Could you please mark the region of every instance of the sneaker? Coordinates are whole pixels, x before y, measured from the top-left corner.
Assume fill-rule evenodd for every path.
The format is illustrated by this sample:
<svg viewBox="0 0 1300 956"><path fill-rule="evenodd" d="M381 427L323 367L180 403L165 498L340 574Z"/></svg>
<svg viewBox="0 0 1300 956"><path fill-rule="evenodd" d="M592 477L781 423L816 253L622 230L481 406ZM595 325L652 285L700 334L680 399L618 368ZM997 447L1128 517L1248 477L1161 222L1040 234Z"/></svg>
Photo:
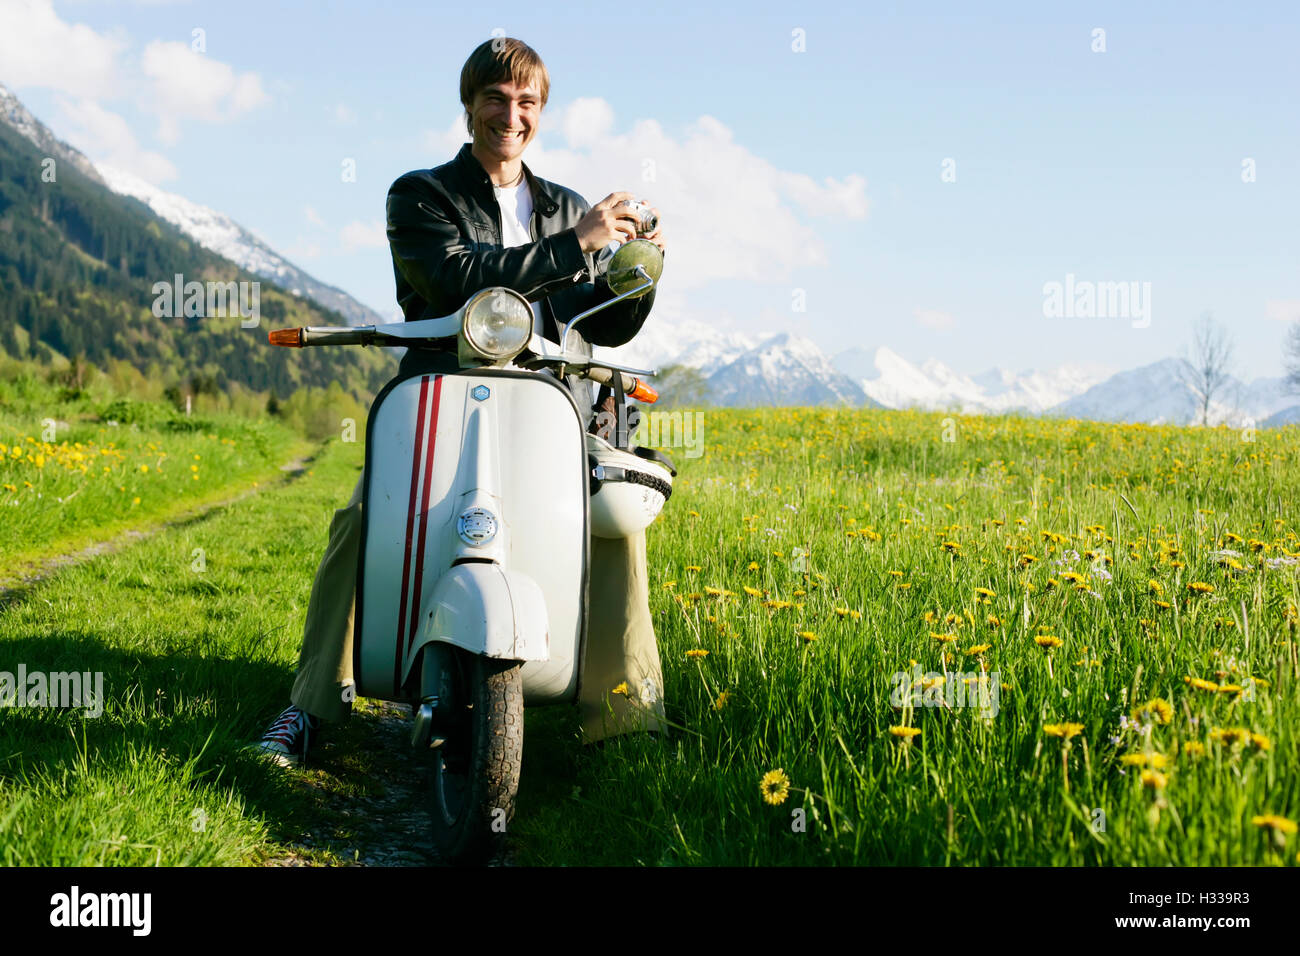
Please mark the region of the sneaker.
<svg viewBox="0 0 1300 956"><path fill-rule="evenodd" d="M296 766L303 762L311 746L311 739L320 728L320 720L291 704L271 725L262 739L248 748L273 760L281 766Z"/></svg>

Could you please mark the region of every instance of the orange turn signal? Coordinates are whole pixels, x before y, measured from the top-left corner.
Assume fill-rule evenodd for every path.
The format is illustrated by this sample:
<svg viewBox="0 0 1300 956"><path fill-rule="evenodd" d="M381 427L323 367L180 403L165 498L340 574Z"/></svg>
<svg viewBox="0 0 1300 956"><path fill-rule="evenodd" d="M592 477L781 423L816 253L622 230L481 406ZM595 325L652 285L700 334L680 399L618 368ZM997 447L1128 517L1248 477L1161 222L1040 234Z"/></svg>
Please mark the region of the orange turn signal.
<svg viewBox="0 0 1300 956"><path fill-rule="evenodd" d="M269 332L269 340L270 344L278 346L297 347L301 347L303 343L302 336L302 330L299 328L291 328L287 329L273 330Z"/></svg>
<svg viewBox="0 0 1300 956"><path fill-rule="evenodd" d="M656 402L659 396L658 392L653 388L644 382L638 379L634 379L634 387L627 393L627 397L633 399L649 404Z"/></svg>

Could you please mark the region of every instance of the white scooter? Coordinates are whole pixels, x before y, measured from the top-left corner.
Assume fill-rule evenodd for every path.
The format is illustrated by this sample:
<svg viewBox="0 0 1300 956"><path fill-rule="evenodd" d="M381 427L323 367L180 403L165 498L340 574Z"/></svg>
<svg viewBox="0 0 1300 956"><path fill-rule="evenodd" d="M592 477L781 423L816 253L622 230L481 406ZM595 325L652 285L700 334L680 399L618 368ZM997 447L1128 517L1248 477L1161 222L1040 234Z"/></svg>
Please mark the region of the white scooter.
<svg viewBox="0 0 1300 956"><path fill-rule="evenodd" d="M625 394L649 403L658 397L639 377L655 374L565 352L572 326L617 302L645 294L661 277L663 258L656 244L639 238L622 244L604 270L614 297L569 321L557 354L533 332L533 312L524 297L507 288L484 288L448 317L365 327L307 327L271 331L270 343L283 346L382 345L456 352L458 372L398 377L381 391L370 409L366 439L363 543L359 562L354 623L354 675L358 695L412 704L414 715L412 743L431 752L433 839L444 859L459 864L482 862L498 851L514 807L522 759L524 705L576 702L586 634L589 533L614 538L648 526L671 493L672 465L654 451L627 452L623 415L615 443L593 442L586 428L590 413L578 407L563 377L573 374L611 387L621 410Z"/></svg>

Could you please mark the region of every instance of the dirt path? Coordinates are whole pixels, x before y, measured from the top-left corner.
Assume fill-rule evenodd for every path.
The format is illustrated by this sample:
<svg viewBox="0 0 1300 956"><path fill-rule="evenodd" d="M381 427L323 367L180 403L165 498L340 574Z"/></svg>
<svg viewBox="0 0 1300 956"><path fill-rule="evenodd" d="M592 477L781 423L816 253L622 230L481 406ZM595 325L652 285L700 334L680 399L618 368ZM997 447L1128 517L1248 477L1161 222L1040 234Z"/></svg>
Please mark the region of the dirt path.
<svg viewBox="0 0 1300 956"><path fill-rule="evenodd" d="M411 711L407 705L362 699L356 702L352 719L346 725L329 725L306 768L285 770L317 806L310 829L288 844L288 851L263 861L267 866L306 866L330 863L358 866L429 866L442 864L431 838L427 761L420 760L410 744ZM306 474L314 456L296 458L280 466L282 479L249 488L224 499L194 507L171 518L126 531L71 552L35 561L17 574L0 582L0 611L26 597L31 590L64 569L101 556L115 554L170 530L201 522L226 507L265 491L282 488ZM493 865L509 865L508 853Z"/></svg>
<svg viewBox="0 0 1300 956"><path fill-rule="evenodd" d="M289 852L265 860L267 866L320 865L320 851L348 866L444 866L431 838L428 774L429 761L421 760L410 744L411 715L408 705L360 699L348 724L329 728L305 769L288 771L317 804L316 824L289 847ZM509 849L490 865L513 865Z"/></svg>
<svg viewBox="0 0 1300 956"><path fill-rule="evenodd" d="M315 460L314 456L294 458L279 467L284 476L280 480L262 487L250 487L231 497L192 508L174 517L136 529L129 529L107 539L95 542L78 550L33 561L21 572L0 579L0 610L22 599L33 588L62 570L99 556L117 553L170 529L183 527L202 521L215 512L251 496L272 489L281 488L303 476L311 462Z"/></svg>

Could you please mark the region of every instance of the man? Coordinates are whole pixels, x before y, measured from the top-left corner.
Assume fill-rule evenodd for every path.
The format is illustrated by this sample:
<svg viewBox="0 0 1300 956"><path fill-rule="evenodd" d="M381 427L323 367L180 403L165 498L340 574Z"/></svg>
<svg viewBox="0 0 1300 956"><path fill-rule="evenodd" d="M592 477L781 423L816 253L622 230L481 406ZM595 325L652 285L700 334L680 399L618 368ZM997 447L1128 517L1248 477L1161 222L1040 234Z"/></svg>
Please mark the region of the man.
<svg viewBox="0 0 1300 956"><path fill-rule="evenodd" d="M597 278L593 255L610 243L636 238L634 221L617 205L634 194L616 191L592 207L576 192L533 176L521 157L537 133L549 90L549 76L539 56L522 41L500 37L481 44L463 65L460 92L471 140L449 164L402 175L388 191L387 218L398 300L407 321L450 315L479 289L499 284L519 291L532 303L535 331L558 345L564 324L573 316L613 296L603 278ZM592 537L587 648L582 672L581 729L587 743L632 730L663 731L662 672L648 606L644 532L619 541ZM347 720L353 695L352 656L354 589L361 529L361 481L348 504L333 515L329 543L313 586L290 706L275 720L256 748L284 764L300 762L322 720ZM571 332L567 350L590 354L590 345L617 346L631 339L643 324L655 299L653 291L595 314ZM399 375L456 371L455 355L408 349ZM573 375L567 382L582 409L592 404L589 385ZM664 249L661 229L646 237ZM626 685L628 694L610 695L612 688Z"/></svg>

